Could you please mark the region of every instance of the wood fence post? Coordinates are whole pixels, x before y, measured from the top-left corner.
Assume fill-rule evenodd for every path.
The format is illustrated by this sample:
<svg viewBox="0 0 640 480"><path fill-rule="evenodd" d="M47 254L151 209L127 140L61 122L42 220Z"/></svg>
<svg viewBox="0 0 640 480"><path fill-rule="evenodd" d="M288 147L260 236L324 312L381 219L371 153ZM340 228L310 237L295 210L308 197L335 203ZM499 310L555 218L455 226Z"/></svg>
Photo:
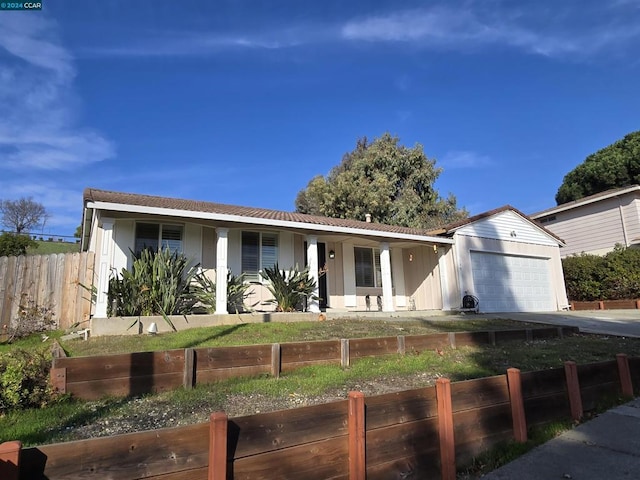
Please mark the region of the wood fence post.
<svg viewBox="0 0 640 480"><path fill-rule="evenodd" d="M640 300L636 300L636 309L640 309Z"/></svg>
<svg viewBox="0 0 640 480"><path fill-rule="evenodd" d="M66 368L58 368L53 365L50 371L50 382L53 389L62 394L67 393L66 388ZM55 359L54 364L55 366Z"/></svg>
<svg viewBox="0 0 640 480"><path fill-rule="evenodd" d="M348 367L350 364L350 352L349 339L342 339L340 340L341 344L341 365L344 369L344 367Z"/></svg>
<svg viewBox="0 0 640 480"><path fill-rule="evenodd" d="M617 364L621 387L622 395L626 397L632 398L634 395L633 386L630 371L629 365L628 358L626 354L621 353L616 355Z"/></svg>
<svg viewBox="0 0 640 480"><path fill-rule="evenodd" d="M564 337L564 332L563 327L557 327L557 334L559 339L563 339Z"/></svg>
<svg viewBox="0 0 640 480"><path fill-rule="evenodd" d="M598 303L598 307L600 310L604 310L605 308L604 301L599 301Z"/></svg>
<svg viewBox="0 0 640 480"><path fill-rule="evenodd" d="M520 370L516 368L509 368L507 371L507 377L511 409L515 442L525 443L527 440L527 428L522 391Z"/></svg>
<svg viewBox="0 0 640 480"><path fill-rule="evenodd" d="M528 342L532 342L533 340L533 334L532 329L528 328L526 330L525 328L526 341Z"/></svg>
<svg viewBox="0 0 640 480"><path fill-rule="evenodd" d="M489 343L493 346L497 345L496 344L496 336L495 331L489 331L488 334Z"/></svg>
<svg viewBox="0 0 640 480"><path fill-rule="evenodd" d="M573 311L575 310L575 306L574 302L571 302L570 305L570 310Z"/></svg>
<svg viewBox="0 0 640 480"><path fill-rule="evenodd" d="M226 480L227 476L227 440L228 418L225 412L217 412L210 415L210 424L208 480Z"/></svg>
<svg viewBox="0 0 640 480"><path fill-rule="evenodd" d="M281 347L279 343L273 343L271 350L271 375L275 378L279 378L281 371Z"/></svg>
<svg viewBox="0 0 640 480"><path fill-rule="evenodd" d="M456 339L455 332L449 332L448 335L449 342L450 346L452 349L456 349Z"/></svg>
<svg viewBox="0 0 640 480"><path fill-rule="evenodd" d="M19 480L20 460L20 454L22 447L21 441L10 441L0 444L0 479L5 480Z"/></svg>
<svg viewBox="0 0 640 480"><path fill-rule="evenodd" d="M192 389L195 384L196 379L195 366L195 350L191 348L185 348L184 353L184 364L183 381L183 385L185 389Z"/></svg>
<svg viewBox="0 0 640 480"><path fill-rule="evenodd" d="M403 335L397 337L398 347L398 353L401 355L406 355L405 336Z"/></svg>
<svg viewBox="0 0 640 480"><path fill-rule="evenodd" d="M436 382L436 391L439 439L440 447L441 469L441 476L442 480L456 480L455 446L452 405L450 380L445 378L439 378Z"/></svg>
<svg viewBox="0 0 640 480"><path fill-rule="evenodd" d="M564 363L566 381L571 413L573 420L577 421L581 419L583 415L583 408L576 363L572 361L568 361Z"/></svg>
<svg viewBox="0 0 640 480"><path fill-rule="evenodd" d="M349 480L366 480L366 459L365 455L366 445L365 422L365 414L364 393L357 391L350 391L348 398L348 406L349 410L348 415L349 449Z"/></svg>

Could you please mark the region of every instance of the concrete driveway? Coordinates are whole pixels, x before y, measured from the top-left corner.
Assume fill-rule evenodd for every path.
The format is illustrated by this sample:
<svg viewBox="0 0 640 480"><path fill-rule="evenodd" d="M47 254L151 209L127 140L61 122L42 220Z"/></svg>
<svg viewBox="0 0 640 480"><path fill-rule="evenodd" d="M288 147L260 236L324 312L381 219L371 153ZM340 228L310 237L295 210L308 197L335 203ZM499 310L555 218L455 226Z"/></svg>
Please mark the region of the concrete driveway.
<svg viewBox="0 0 640 480"><path fill-rule="evenodd" d="M578 326L581 332L622 336L629 337L640 337L640 310L592 310L586 311L545 312L541 313L514 313L478 314L486 318L507 318L520 321L525 321L556 325Z"/></svg>

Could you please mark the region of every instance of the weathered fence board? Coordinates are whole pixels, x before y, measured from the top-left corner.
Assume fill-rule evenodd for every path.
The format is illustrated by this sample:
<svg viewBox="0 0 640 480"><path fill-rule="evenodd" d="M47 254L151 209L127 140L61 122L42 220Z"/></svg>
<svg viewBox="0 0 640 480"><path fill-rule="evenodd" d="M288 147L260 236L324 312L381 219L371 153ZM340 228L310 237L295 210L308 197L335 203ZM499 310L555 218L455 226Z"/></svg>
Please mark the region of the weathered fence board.
<svg viewBox="0 0 640 480"><path fill-rule="evenodd" d="M67 328L76 323L90 319L92 305L90 289L93 284L95 254L91 252L7 257L0 257L0 327L4 326L16 319L20 305L30 301L39 306L50 308L54 315L54 319L60 328Z"/></svg>
<svg viewBox="0 0 640 480"><path fill-rule="evenodd" d="M571 309L574 310L591 310L614 309L636 309L640 308L640 299L622 299L620 300L588 301L575 301L570 303Z"/></svg>
<svg viewBox="0 0 640 480"><path fill-rule="evenodd" d="M454 412L464 411L462 410L481 408L485 406L509 402L509 393L505 374L499 376L489 377L480 379L456 382L452 384L451 388L452 398L452 407Z"/></svg>
<svg viewBox="0 0 640 480"><path fill-rule="evenodd" d="M449 346L449 337L448 333L444 333L440 334L433 334L417 335L405 336L405 352L410 352L419 353L423 351L432 350Z"/></svg>

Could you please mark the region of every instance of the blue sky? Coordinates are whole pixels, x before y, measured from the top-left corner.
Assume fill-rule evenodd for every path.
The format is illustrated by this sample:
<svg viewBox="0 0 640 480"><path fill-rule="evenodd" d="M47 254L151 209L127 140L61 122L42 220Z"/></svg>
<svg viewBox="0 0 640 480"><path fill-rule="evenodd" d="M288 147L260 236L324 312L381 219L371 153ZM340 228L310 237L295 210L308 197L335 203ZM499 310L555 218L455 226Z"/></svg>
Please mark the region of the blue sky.
<svg viewBox="0 0 640 480"><path fill-rule="evenodd" d="M473 215L508 203L529 214L555 205L554 197L563 177L589 154L640 128L640 0L436 1L242 1L111 1L43 0L42 11L0 12L0 199L32 196L51 212L43 232L70 236L80 222L84 187L181 197L292 211L296 194L316 174L327 174L363 135L373 139L388 130L409 147L419 142L444 171L435 185L443 196L452 193Z"/></svg>

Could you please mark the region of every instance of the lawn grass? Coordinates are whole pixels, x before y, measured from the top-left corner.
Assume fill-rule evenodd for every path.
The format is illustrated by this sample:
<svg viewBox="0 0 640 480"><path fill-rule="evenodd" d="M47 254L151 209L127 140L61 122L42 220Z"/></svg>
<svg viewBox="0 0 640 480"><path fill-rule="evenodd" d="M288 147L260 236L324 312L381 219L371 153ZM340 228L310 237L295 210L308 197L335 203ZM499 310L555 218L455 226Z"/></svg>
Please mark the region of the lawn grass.
<svg viewBox="0 0 640 480"><path fill-rule="evenodd" d="M45 241L36 240L37 248L27 248L27 255L41 255L65 253L80 253L80 244L68 242Z"/></svg>
<svg viewBox="0 0 640 480"><path fill-rule="evenodd" d="M61 345L70 356L79 356L190 348L261 344L353 338L430 334L454 331L469 331L532 328L540 325L497 319L444 320L437 317L432 319L408 320L342 320L294 322L282 322L205 327L155 335L108 336L91 338L87 341L74 340L65 342Z"/></svg>

